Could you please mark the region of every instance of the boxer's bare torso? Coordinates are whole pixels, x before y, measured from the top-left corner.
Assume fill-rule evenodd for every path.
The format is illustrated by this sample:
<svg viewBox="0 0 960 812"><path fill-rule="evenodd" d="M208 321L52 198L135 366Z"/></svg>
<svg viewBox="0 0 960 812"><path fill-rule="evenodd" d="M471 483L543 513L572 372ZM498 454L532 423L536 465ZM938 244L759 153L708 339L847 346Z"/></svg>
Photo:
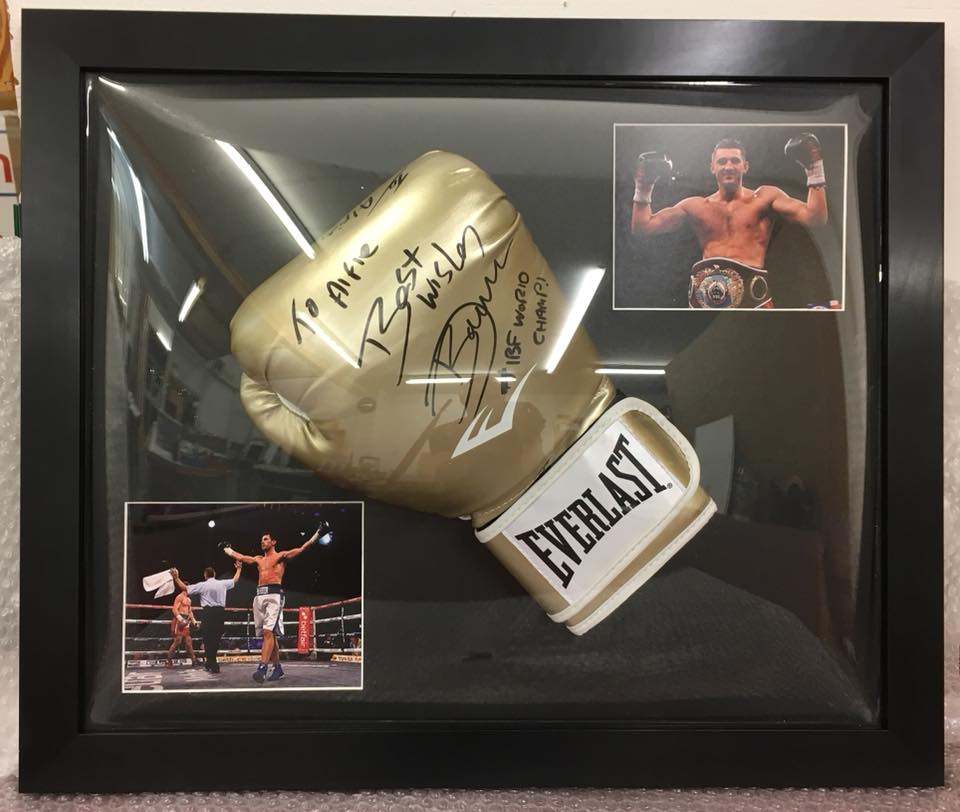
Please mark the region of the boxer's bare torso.
<svg viewBox="0 0 960 812"><path fill-rule="evenodd" d="M689 223L701 246L703 258L720 256L730 258L754 267L763 268L774 222L772 202L781 190L765 186L754 190L741 187L738 194L731 200L726 200L720 191L707 197L690 197L676 204L686 212Z"/></svg>
<svg viewBox="0 0 960 812"><path fill-rule="evenodd" d="M264 534L261 539L262 554L257 556L248 556L237 553L229 547L225 547L224 552L236 561L257 566L258 570L258 586L281 585L287 561L298 556L319 538L320 534L319 529L301 546L282 551L276 551L276 540L269 534Z"/></svg>
<svg viewBox="0 0 960 812"><path fill-rule="evenodd" d="M281 584L285 570L286 556L283 552L279 553L274 550L270 550L267 554L255 557L255 562L259 572L258 583L259 586L274 584Z"/></svg>
<svg viewBox="0 0 960 812"><path fill-rule="evenodd" d="M187 627L192 617L192 605L191 600L185 592L181 592L175 599L172 608L174 623L177 629Z"/></svg>
<svg viewBox="0 0 960 812"><path fill-rule="evenodd" d="M775 220L810 226L825 224L827 217L826 199L823 185L809 186L806 201L795 199L778 187L766 185L753 189L743 187L742 181L749 169L742 146L717 146L711 157L710 171L717 183L717 191L710 195L689 197L655 212L650 208L653 188L660 176L668 171L668 162L662 155L639 163L635 174L636 186L630 232L638 236L649 236L671 232L686 224L691 228L700 243L702 258L725 257L755 268L763 268Z"/></svg>

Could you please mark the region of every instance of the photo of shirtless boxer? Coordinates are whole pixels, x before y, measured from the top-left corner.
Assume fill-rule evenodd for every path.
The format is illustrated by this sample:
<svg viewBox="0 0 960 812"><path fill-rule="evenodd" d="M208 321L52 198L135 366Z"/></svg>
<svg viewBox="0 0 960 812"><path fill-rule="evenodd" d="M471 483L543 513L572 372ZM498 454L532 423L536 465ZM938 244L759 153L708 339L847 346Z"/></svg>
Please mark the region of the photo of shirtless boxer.
<svg viewBox="0 0 960 812"><path fill-rule="evenodd" d="M253 612L256 634L263 638L260 663L251 678L258 683L279 681L285 676L280 662L280 647L279 636L283 635L283 618L284 596L282 584L287 562L300 555L329 532L329 526L322 522L308 540L298 547L281 551L276 550L277 540L268 533L263 534L260 540L262 555L248 556L236 552L229 546L224 546L224 552L235 561L256 566L259 574L256 595L253 600ZM267 677L268 664L273 664L273 669Z"/></svg>
<svg viewBox="0 0 960 812"><path fill-rule="evenodd" d="M642 302L630 301L632 307L712 309L842 309L842 293L831 286L805 284L800 273L812 274L828 252L816 240L832 218L827 177L829 164L842 177L842 153L828 156L819 135L810 129L784 127L743 129L744 138L721 133L732 128L689 128L689 142L694 139L712 178L713 192L686 194L698 185L699 170L690 166L692 149L675 135L684 131L679 125L670 129L670 137L657 127L638 128L631 140L641 151L617 154L620 177L626 173L628 156L633 179L626 239L618 241L615 273L660 277L647 290L656 293ZM791 258L785 250L775 265L768 260L774 238L784 229L800 230L794 239L807 239L815 260L805 259L801 270L789 267ZM762 170L754 171L752 156L757 144L762 145ZM692 247L680 261L678 246L684 238ZM833 148L837 133L826 130ZM670 284L670 302L661 294ZM669 235L678 235L671 244L662 239ZM704 151L709 136L719 136ZM829 264L840 265L841 260L831 256ZM829 235L820 241L830 243Z"/></svg>
<svg viewBox="0 0 960 812"><path fill-rule="evenodd" d="M363 503L358 501L281 502L126 502L122 666L123 693L162 692L187 694L229 692L359 691L363 689Z"/></svg>
<svg viewBox="0 0 960 812"><path fill-rule="evenodd" d="M184 589L177 595L171 608L172 615L171 624L172 642L166 653L166 664L168 668L173 667L172 656L179 648L181 644L185 647L193 666L197 666L199 662L193 648L190 630L192 626L196 626L197 622L194 616L191 599Z"/></svg>

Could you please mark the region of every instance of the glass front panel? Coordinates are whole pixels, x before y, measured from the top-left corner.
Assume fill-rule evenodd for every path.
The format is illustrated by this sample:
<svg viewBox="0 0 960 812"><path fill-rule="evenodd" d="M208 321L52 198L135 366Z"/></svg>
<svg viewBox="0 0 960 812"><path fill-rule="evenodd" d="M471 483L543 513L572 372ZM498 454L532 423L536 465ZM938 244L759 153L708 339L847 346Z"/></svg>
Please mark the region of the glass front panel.
<svg viewBox="0 0 960 812"><path fill-rule="evenodd" d="M879 268L880 87L870 85L701 83L606 86L230 80L91 75L87 87L87 192L95 286L94 421L104 442L93 449L97 494L89 598L88 727L191 727L275 717L306 725L318 719L575 718L872 725L879 716L875 447ZM204 626L222 622L194 586L192 635L177 633L180 584L231 580L219 637ZM272 672L279 651L284 680L255 679L262 659Z"/></svg>

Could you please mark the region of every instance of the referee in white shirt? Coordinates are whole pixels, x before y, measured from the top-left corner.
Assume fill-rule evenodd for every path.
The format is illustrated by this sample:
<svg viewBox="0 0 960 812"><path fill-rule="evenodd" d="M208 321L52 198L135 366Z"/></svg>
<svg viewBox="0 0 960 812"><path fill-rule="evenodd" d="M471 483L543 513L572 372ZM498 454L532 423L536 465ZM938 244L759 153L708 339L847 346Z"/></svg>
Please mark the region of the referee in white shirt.
<svg viewBox="0 0 960 812"><path fill-rule="evenodd" d="M205 670L216 675L220 670L217 657L224 626L227 592L237 584L242 568L242 562L236 561L234 578L228 579L217 579L215 570L211 567L204 568L204 581L188 585L180 579L178 569L170 569L179 590L186 590L189 596L199 595L203 611L201 619L201 636L204 642Z"/></svg>

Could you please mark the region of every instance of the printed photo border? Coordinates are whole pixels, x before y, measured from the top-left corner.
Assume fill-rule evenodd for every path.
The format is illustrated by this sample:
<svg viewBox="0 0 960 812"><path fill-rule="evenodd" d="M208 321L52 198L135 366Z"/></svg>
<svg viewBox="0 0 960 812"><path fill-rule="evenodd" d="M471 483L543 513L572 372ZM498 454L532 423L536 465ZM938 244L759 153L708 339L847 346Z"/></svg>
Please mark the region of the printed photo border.
<svg viewBox="0 0 960 812"><path fill-rule="evenodd" d="M843 155L841 235L841 293L840 306L836 308L796 308L774 307L767 310L746 308L718 308L707 312L764 312L773 313L796 312L816 313L845 311L847 304L847 266L849 171L849 125L844 122L679 122L614 122L612 130L612 172L611 177L612 217L611 250L612 260L611 309L615 311L645 311L704 312L698 309L687 307L652 307L617 305L617 210L625 204L617 195L617 172L618 166L617 143L617 129L624 128L686 127L738 130L754 127L789 128L799 131L838 127L843 129ZM688 279L687 269L683 269L684 279Z"/></svg>
<svg viewBox="0 0 960 812"><path fill-rule="evenodd" d="M359 621L361 632L360 685L308 686L264 686L252 684L248 687L225 688L196 686L187 688L163 688L156 691L156 696L181 693L206 695L231 693L296 692L362 691L364 682L365 653L363 642L366 636L364 609L365 565L365 504L363 500L257 502L229 501L224 502L210 501L150 501L132 500L124 502L124 554L123 575L124 591L122 609L122 627L124 638L121 646L120 667L120 677L121 693L125 695L142 695L153 692L125 687L129 669L127 663L127 608L131 602L128 593L128 570L130 555L130 508L139 505L175 505L180 506L197 505L248 506L252 507L269 505L288 506L304 505L317 506L360 505L360 578L361 588L359 597L360 607ZM327 606L332 604L323 604L310 607L315 610L321 606Z"/></svg>

